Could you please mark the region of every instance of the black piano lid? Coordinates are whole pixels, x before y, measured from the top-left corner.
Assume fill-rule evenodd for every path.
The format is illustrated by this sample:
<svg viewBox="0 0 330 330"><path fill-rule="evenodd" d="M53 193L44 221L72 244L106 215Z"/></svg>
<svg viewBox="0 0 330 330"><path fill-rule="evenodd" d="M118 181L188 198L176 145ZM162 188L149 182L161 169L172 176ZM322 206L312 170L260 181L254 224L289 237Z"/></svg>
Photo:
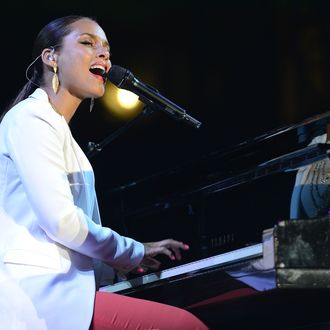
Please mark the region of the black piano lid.
<svg viewBox="0 0 330 330"><path fill-rule="evenodd" d="M206 193L218 192L217 185L220 185L220 189L224 189L280 171L284 171L296 166L303 165L311 158L316 157L315 161L328 151L324 146L318 145L312 148L305 148L312 138L326 132L326 127L330 120L330 111L306 119L299 123L272 130L254 138L248 139L238 144L208 154L198 159L192 160L171 169L121 185L108 191L107 195L125 195L127 200L130 200L130 206L126 204L126 212L130 209L161 208L166 207L166 203L178 202L186 202L187 198L193 198L201 192Z"/></svg>

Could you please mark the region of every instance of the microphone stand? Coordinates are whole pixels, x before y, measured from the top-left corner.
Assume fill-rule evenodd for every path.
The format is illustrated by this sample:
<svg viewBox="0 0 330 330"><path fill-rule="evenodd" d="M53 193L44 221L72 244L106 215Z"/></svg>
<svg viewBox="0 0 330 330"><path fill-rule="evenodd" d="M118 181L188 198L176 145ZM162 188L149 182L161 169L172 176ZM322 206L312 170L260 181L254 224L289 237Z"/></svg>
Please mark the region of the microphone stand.
<svg viewBox="0 0 330 330"><path fill-rule="evenodd" d="M99 143L91 142L88 143L87 148L86 156L90 159L100 152L107 145L120 135L126 131L137 122L147 115L151 114L154 110L152 105L146 105L140 113L132 120L117 130Z"/></svg>
<svg viewBox="0 0 330 330"><path fill-rule="evenodd" d="M165 107L155 103L153 101L142 95L139 95L140 102L144 102L145 106L140 114L131 121L129 122L99 143L89 142L87 148L86 157L91 158L101 151L104 147L133 125L144 117L150 114L156 110L165 112L172 117L177 120L181 120L194 127L199 128L201 124L199 121L187 114L185 110L177 106L172 102L162 97L162 99L166 105Z"/></svg>

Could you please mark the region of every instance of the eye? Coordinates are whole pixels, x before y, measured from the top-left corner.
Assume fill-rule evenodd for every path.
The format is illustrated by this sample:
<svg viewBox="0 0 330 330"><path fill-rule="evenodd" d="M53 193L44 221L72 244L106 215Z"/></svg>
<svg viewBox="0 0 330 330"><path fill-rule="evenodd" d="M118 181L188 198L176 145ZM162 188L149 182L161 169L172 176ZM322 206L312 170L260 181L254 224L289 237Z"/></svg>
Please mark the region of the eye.
<svg viewBox="0 0 330 330"><path fill-rule="evenodd" d="M87 45L93 47L95 47L95 43L92 41L88 40L84 40L79 42L82 43L80 44Z"/></svg>

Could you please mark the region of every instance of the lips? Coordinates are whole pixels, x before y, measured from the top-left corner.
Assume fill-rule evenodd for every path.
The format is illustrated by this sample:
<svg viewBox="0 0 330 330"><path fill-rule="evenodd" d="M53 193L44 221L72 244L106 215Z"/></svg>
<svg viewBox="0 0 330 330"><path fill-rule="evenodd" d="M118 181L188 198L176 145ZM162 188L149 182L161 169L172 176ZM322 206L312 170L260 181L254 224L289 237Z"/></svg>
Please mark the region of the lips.
<svg viewBox="0 0 330 330"><path fill-rule="evenodd" d="M105 84L107 78L106 75L106 70L105 66L96 64L97 65L92 65L89 70L92 74L102 79Z"/></svg>

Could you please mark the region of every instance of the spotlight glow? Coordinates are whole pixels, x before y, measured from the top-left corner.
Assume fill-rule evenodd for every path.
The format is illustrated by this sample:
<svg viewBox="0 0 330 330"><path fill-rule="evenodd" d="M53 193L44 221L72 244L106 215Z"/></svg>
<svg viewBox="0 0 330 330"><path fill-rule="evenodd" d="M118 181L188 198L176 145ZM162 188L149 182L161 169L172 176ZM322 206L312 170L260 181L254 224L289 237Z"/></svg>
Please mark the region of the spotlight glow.
<svg viewBox="0 0 330 330"><path fill-rule="evenodd" d="M117 119L127 121L125 120L130 120L136 116L136 115L142 111L144 104L138 100L138 96L133 93L126 90L117 88L114 84L108 82L105 89L105 93L101 100L103 104L112 117Z"/></svg>
<svg viewBox="0 0 330 330"><path fill-rule="evenodd" d="M136 107L138 104L138 96L135 94L129 91L122 89L118 89L117 94L117 99L119 104L123 107L127 109L130 109Z"/></svg>

